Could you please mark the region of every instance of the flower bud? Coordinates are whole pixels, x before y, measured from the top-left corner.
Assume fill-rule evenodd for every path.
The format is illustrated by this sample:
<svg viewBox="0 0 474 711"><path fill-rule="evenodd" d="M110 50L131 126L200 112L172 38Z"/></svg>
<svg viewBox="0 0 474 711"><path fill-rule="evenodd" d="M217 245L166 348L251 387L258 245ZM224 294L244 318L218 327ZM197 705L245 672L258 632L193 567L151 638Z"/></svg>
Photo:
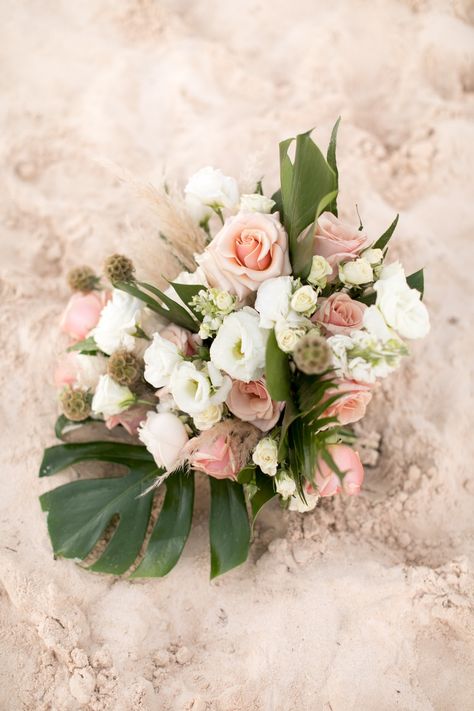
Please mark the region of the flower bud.
<svg viewBox="0 0 474 711"><path fill-rule="evenodd" d="M113 285L120 282L131 282L134 278L135 268L132 261L126 256L119 254L114 254L107 258L104 265L104 273Z"/></svg>
<svg viewBox="0 0 474 711"><path fill-rule="evenodd" d="M88 390L74 389L69 386L62 390L60 397L60 402L63 413L69 420L78 422L87 419L91 413L91 398Z"/></svg>
<svg viewBox="0 0 474 711"><path fill-rule="evenodd" d="M256 193L254 194L242 194L240 202L240 210L244 212L249 212L270 213L275 205L275 201L261 194Z"/></svg>
<svg viewBox="0 0 474 711"><path fill-rule="evenodd" d="M380 265L383 260L383 250L378 248L369 248L362 253L362 258L366 260L372 266Z"/></svg>
<svg viewBox="0 0 474 711"><path fill-rule="evenodd" d="M342 282L347 285L360 285L370 283L373 279L373 271L370 263L363 258L358 258L357 260L351 261L339 266L339 277Z"/></svg>
<svg viewBox="0 0 474 711"><path fill-rule="evenodd" d="M114 352L108 360L107 370L109 375L120 385L125 386L133 386L139 381L143 373L142 364L135 354L125 349L121 349Z"/></svg>
<svg viewBox="0 0 474 711"><path fill-rule="evenodd" d="M331 350L327 343L326 339L313 331L304 336L300 339L293 353L293 359L298 369L304 373L309 375L322 373L330 367L332 361L331 354Z"/></svg>
<svg viewBox="0 0 474 711"><path fill-rule="evenodd" d="M324 257L316 255L312 259L312 263L310 272L307 278L308 282L323 289L327 283L327 277L332 274L332 268Z"/></svg>
<svg viewBox="0 0 474 711"><path fill-rule="evenodd" d="M293 310L299 313L310 315L315 309L317 301L317 293L311 286L307 285L299 288L294 292L290 303Z"/></svg>
<svg viewBox="0 0 474 711"><path fill-rule="evenodd" d="M67 280L68 284L72 291L76 291L86 293L92 291L96 287L99 279L88 265L83 265L72 269L68 274Z"/></svg>

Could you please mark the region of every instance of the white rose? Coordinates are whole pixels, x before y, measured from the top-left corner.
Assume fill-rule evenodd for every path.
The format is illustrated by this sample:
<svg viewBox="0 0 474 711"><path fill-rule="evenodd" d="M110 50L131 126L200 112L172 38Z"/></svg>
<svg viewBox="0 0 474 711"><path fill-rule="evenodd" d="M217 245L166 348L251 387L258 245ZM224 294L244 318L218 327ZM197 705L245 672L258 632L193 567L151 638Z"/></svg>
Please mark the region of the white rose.
<svg viewBox="0 0 474 711"><path fill-rule="evenodd" d="M275 480L276 491L284 498L287 498L295 494L296 490L296 484L294 480L284 472L279 473Z"/></svg>
<svg viewBox="0 0 474 711"><path fill-rule="evenodd" d="M332 275L332 268L324 257L320 256L313 256L311 269L307 279L308 282L321 288L325 287L327 283L327 276Z"/></svg>
<svg viewBox="0 0 474 711"><path fill-rule="evenodd" d="M102 310L99 321L92 334L100 350L109 355L121 347L133 350L135 343L134 333L140 320L143 304L140 300L118 289L113 289L112 298Z"/></svg>
<svg viewBox="0 0 474 711"><path fill-rule="evenodd" d="M318 296L316 291L308 284L297 289L292 296L290 304L293 310L299 313L310 315L315 309Z"/></svg>
<svg viewBox="0 0 474 711"><path fill-rule="evenodd" d="M212 289L211 292L215 304L217 308L221 313L226 314L230 313L233 309L236 303L236 298L228 292L217 289Z"/></svg>
<svg viewBox="0 0 474 711"><path fill-rule="evenodd" d="M102 414L105 419L122 412L132 405L136 398L129 389L116 383L110 375L102 375L99 380L91 405L93 413L98 415Z"/></svg>
<svg viewBox="0 0 474 711"><path fill-rule="evenodd" d="M314 509L318 502L320 497L318 495L305 493L306 503L301 499L299 495L293 495L290 500L289 509L291 511L302 513L305 513Z"/></svg>
<svg viewBox="0 0 474 711"><path fill-rule="evenodd" d="M295 348L300 338L306 334L306 329L304 326L300 326L287 322L279 322L275 327L275 335L279 348L286 353L291 353Z"/></svg>
<svg viewBox="0 0 474 711"><path fill-rule="evenodd" d="M209 166L201 169L194 174L189 180L184 190L186 204L190 213L195 220L199 222L205 219L212 214L212 207L236 209L239 201L239 191L237 183L235 179L224 175L221 170Z"/></svg>
<svg viewBox="0 0 474 711"><path fill-rule="evenodd" d="M145 380L155 387L160 388L168 385L175 366L183 360L182 354L180 353L176 344L156 333L154 334L152 342L144 352L144 360L145 364L144 375Z"/></svg>
<svg viewBox="0 0 474 711"><path fill-rule="evenodd" d="M154 458L158 466L165 468L168 472L173 471L178 461L181 452L189 438L185 426L177 416L171 413L163 413L149 412L145 421L139 430L138 434L140 439Z"/></svg>
<svg viewBox="0 0 474 711"><path fill-rule="evenodd" d="M255 464L260 467L261 471L266 474L272 476L276 475L278 464L278 447L276 441L268 437L265 437L260 440L254 450L252 455L252 459Z"/></svg>
<svg viewBox="0 0 474 711"><path fill-rule="evenodd" d="M200 370L194 362L184 361L174 368L170 381L170 390L177 407L181 410L193 416L201 413L211 406L224 402L232 386L230 378L222 375L212 364Z"/></svg>
<svg viewBox="0 0 474 711"><path fill-rule="evenodd" d="M382 263L383 257L383 250L378 248L370 248L361 253L361 257L367 261L371 266L376 266Z"/></svg>
<svg viewBox="0 0 474 711"><path fill-rule="evenodd" d="M258 289L255 304L255 309L260 313L260 326L263 328L273 328L278 321L286 320L290 311L290 304L293 281L292 276L279 276L281 277L271 278L263 282Z"/></svg>
<svg viewBox="0 0 474 711"><path fill-rule="evenodd" d="M212 363L218 368L229 374L232 378L248 382L259 378L264 374L266 346L269 332L259 327L259 316L255 310L248 308L244 308L225 317L210 348L210 355Z"/></svg>
<svg viewBox="0 0 474 711"><path fill-rule="evenodd" d="M256 192L255 194L245 194L241 195L240 206L240 211L245 212L257 212L269 214L276 203L275 201Z"/></svg>
<svg viewBox="0 0 474 711"><path fill-rule="evenodd" d="M373 271L369 262L362 258L358 258L357 260L351 261L339 266L339 278L344 284L351 285L359 285L368 283L373 280Z"/></svg>
<svg viewBox="0 0 474 711"><path fill-rule="evenodd" d="M196 428L201 431L205 431L208 430L222 419L223 411L223 404L211 405L202 412L194 416L193 421Z"/></svg>
<svg viewBox="0 0 474 711"><path fill-rule="evenodd" d="M77 366L76 381L77 387L93 390L97 387L100 377L106 373L107 369L107 358L100 354L92 356L90 355L77 353L75 356L75 363Z"/></svg>

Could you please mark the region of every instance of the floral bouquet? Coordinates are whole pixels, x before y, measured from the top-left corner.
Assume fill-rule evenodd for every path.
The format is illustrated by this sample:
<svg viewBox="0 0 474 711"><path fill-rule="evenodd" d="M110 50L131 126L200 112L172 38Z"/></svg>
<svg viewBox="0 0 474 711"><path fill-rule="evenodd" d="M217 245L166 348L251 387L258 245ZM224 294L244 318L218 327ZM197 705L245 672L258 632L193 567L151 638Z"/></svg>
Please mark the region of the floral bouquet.
<svg viewBox="0 0 474 711"><path fill-rule="evenodd" d="M132 260L117 253L106 260L103 281L88 267L75 268L68 277L73 293L60 324L71 342L55 373L62 413L55 427L59 439L69 430L100 419L113 433L125 429L134 440L70 442L46 449L39 476L48 476L86 459L125 466L125 473L111 472L103 478L79 479L41 495L55 555L82 560L93 571L120 574L130 570L132 577L155 577L167 574L179 559L191 527L196 472L208 476L210 487L210 516L211 578L240 564L247 558L253 521L266 502L277 496L282 508L298 512L312 511L321 499L339 494L358 495L364 476L351 425L363 417L377 381L394 371L408 352L405 340L424 337L429 331L429 317L423 302L423 271L406 277L400 262L387 263L387 247L399 217L378 239L372 240L363 229L342 223L337 212L338 180L336 148L337 122L325 158L308 132L280 143L280 188L269 198L258 181L253 194L239 194L237 181L208 166L197 172L183 190L187 213L204 248L194 256L194 270L181 273L163 290L138 278Z"/></svg>

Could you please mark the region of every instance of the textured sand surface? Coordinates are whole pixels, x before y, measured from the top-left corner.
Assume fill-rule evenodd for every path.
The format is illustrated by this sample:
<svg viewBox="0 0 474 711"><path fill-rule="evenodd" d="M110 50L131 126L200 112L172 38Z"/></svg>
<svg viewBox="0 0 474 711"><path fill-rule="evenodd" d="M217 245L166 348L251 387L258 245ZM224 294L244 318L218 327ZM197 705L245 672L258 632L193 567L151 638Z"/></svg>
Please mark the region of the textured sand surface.
<svg viewBox="0 0 474 711"><path fill-rule="evenodd" d="M0 510L0 710L35 711L232 711L444 711L472 709L474 502L472 404L473 324L474 6L470 0L312 0L170 1L106 0L5 2L1 3L0 329L2 346L0 428L2 460ZM178 181L208 162L238 176L265 174L268 190L277 182L277 141L315 125L323 143L337 114L343 116L339 151L343 215L355 221L355 203L374 238L401 212L394 256L402 257L409 272L426 266L426 301L433 317L430 338L413 345L411 360L378 392L361 432L368 463L366 487L358 500L325 501L312 515L284 517L271 508L262 515L249 563L209 584L205 481L201 483L196 524L180 565L166 579L139 583L91 575L68 560L54 562L37 496L53 484L36 479L42 447L53 443L52 426L56 413L50 374L57 348L56 324L67 293L63 274L72 266L126 247L138 230L154 241L158 226L117 176L113 164L145 181L167 173Z"/></svg>

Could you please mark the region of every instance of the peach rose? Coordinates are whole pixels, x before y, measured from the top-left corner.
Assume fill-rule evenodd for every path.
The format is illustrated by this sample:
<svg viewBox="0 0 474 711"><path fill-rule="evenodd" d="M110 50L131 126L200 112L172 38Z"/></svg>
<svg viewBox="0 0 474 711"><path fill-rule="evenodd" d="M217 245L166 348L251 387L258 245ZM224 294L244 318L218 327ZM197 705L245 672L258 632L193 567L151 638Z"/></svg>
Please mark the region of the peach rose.
<svg viewBox="0 0 474 711"><path fill-rule="evenodd" d="M362 328L363 322L363 317L366 305L353 299L347 294L339 292L333 294L327 298L322 298L318 300L318 307L316 313L312 316L312 321L321 324L329 334L349 334L351 330Z"/></svg>
<svg viewBox="0 0 474 711"><path fill-rule="evenodd" d="M270 396L262 380L251 381L247 383L242 381L234 381L230 392L227 398L226 403L230 411L241 420L249 422L259 429L264 432L269 431L276 423L284 406L284 403L273 401Z"/></svg>
<svg viewBox="0 0 474 711"><path fill-rule="evenodd" d="M345 475L342 482L337 475L322 458L319 458L316 469L316 482L320 496L323 497L332 496L341 492L341 490L348 495L358 495L364 478L364 470L360 460L359 454L348 445L338 444L329 446L328 450L334 461L338 467Z"/></svg>
<svg viewBox="0 0 474 711"><path fill-rule="evenodd" d="M88 293L77 292L72 295L66 307L60 323L60 329L72 338L77 341L84 339L87 335L97 324L102 310L108 299L108 294L105 292L97 292L93 291Z"/></svg>
<svg viewBox="0 0 474 711"><path fill-rule="evenodd" d="M371 386L353 381L347 380L342 380L338 382L338 387L327 391L326 397L330 397L337 394L341 396L323 412L323 417L337 417L340 424L345 425L356 422L365 416L366 409L372 397Z"/></svg>
<svg viewBox="0 0 474 711"><path fill-rule="evenodd" d="M237 462L232 449L230 436L222 434L216 437L212 434L212 430L209 430L209 436L205 438L206 433L200 436L201 443L198 450L191 453L189 457L189 463L191 468L205 473L217 479L224 479L226 478L235 479L237 472Z"/></svg>
<svg viewBox="0 0 474 711"><path fill-rule="evenodd" d="M195 354L200 343L199 337L189 331L174 324L171 323L159 332L159 335L174 344L177 348L179 352L186 356L191 356Z"/></svg>
<svg viewBox="0 0 474 711"><path fill-rule="evenodd" d="M325 258L333 269L333 273L328 277L328 281L334 280L338 273L338 266L341 262L355 259L360 252L369 245L369 240L365 233L352 226L347 225L329 212L323 212L318 219L315 235L313 253Z"/></svg>
<svg viewBox="0 0 474 711"><path fill-rule="evenodd" d="M288 236L275 214L266 214L251 212L240 212L235 216L227 219L224 225L214 238L203 254L198 256L197 260L204 272L211 286L236 294L240 300L257 290L261 283L273 277L292 274L288 251Z"/></svg>

